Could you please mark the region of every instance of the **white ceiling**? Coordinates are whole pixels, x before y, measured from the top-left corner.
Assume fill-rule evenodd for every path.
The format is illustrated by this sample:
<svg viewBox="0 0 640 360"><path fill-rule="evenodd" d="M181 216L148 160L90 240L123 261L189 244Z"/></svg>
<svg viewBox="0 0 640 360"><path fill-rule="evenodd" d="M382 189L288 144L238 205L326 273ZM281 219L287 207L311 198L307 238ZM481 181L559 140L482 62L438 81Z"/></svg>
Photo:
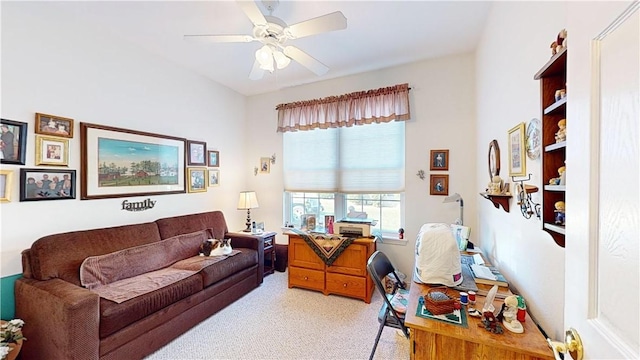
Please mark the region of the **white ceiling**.
<svg viewBox="0 0 640 360"><path fill-rule="evenodd" d="M254 53L262 45L258 42L240 43L197 43L184 41L183 34L251 34L253 25L234 0L221 1L81 1L40 3L62 19L71 17L90 26L96 26L224 85L244 95L251 95L274 91L279 89L408 63L453 54L473 51L479 41L491 2L476 1L282 1L272 14L290 25L335 11L341 11L347 19L347 29L288 41L287 45L294 45L331 68L327 74L320 77L293 61L287 68L268 73L260 80L255 81L247 79L254 61ZM269 13L259 0L258 5L265 15Z"/></svg>

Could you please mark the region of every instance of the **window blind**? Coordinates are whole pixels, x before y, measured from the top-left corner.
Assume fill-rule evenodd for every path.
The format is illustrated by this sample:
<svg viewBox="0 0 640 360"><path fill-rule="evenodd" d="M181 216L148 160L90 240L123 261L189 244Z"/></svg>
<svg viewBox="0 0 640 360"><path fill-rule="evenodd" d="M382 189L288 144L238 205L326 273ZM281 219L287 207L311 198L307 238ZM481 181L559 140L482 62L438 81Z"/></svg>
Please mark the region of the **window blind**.
<svg viewBox="0 0 640 360"><path fill-rule="evenodd" d="M404 191L405 181L404 177L405 171L405 121L392 121L385 123L375 123L359 126L323 129L283 133L283 153L284 185L285 191L298 192L382 193L399 192Z"/></svg>

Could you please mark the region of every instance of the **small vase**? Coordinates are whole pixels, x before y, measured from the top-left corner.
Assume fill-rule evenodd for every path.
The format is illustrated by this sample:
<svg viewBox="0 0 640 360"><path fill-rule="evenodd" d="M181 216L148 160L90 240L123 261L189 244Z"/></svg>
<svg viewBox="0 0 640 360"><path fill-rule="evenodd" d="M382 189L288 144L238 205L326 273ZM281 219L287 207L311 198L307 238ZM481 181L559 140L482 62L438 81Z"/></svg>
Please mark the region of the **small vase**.
<svg viewBox="0 0 640 360"><path fill-rule="evenodd" d="M23 339L21 339L16 342L18 343L9 343L8 345L10 350L7 355L5 359L6 360L15 360L20 352L23 343Z"/></svg>

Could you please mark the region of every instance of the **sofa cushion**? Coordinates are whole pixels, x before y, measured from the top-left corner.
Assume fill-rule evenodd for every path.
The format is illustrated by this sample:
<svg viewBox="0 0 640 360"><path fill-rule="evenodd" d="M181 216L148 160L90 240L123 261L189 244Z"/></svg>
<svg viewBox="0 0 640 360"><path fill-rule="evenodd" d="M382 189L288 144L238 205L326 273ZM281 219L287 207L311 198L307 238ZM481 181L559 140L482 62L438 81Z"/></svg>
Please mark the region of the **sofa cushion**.
<svg viewBox="0 0 640 360"><path fill-rule="evenodd" d="M214 257L205 257L201 256L194 258L188 259L178 262L172 266L174 268L188 270L196 270L200 269L200 273L203 279L203 286L207 287L240 271L255 265L258 263L258 256L257 251L251 249L241 248L237 248L232 251L232 257L222 261L214 261Z"/></svg>
<svg viewBox="0 0 640 360"><path fill-rule="evenodd" d="M162 239L166 239L180 234L196 232L200 230L209 229L213 229L213 238L218 239L223 239L228 231L225 219L223 213L220 211L213 211L209 212L193 214L163 218L155 221Z"/></svg>
<svg viewBox="0 0 640 360"><path fill-rule="evenodd" d="M118 304L118 303L102 298L100 300L100 338L104 338L147 316L163 309L168 306L194 294L203 289L202 281L202 277L197 274L193 275L161 288Z"/></svg>
<svg viewBox="0 0 640 360"><path fill-rule="evenodd" d="M122 280L167 267L180 260L197 255L201 244L211 236L211 230L203 230L192 233L179 235L160 241L130 248L99 256L92 256L85 259L80 268L80 279L82 286L92 289Z"/></svg>
<svg viewBox="0 0 640 360"><path fill-rule="evenodd" d="M119 303L123 302L138 296L151 292L179 281L196 273L196 271L177 269L169 267L113 282L107 285L99 286L92 290L97 293L100 297Z"/></svg>
<svg viewBox="0 0 640 360"><path fill-rule="evenodd" d="M126 248L137 246L162 240L156 225L154 222L106 228L70 232L51 235L43 237L34 242L29 253L32 278L39 280L46 280L58 278L80 286L79 270L82 263L87 257L106 254Z"/></svg>

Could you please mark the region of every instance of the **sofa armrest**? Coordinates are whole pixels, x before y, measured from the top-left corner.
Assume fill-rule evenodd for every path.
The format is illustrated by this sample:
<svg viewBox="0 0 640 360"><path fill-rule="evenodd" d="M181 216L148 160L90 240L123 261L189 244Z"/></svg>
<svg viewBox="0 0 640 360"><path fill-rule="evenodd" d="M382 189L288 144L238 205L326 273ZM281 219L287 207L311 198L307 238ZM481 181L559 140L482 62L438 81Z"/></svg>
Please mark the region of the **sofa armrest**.
<svg viewBox="0 0 640 360"><path fill-rule="evenodd" d="M253 249L257 251L258 259L258 264L259 268L258 273L258 284L261 284L263 282L264 272L264 239L259 236L252 235L249 233L232 233L228 232L225 234L225 238L230 238L231 242L232 248L239 248L237 247Z"/></svg>
<svg viewBox="0 0 640 360"><path fill-rule="evenodd" d="M54 279L43 281L21 278L15 283L16 316L26 322L22 332L27 339L22 355L24 359L99 359L99 308L100 298L96 293L60 279Z"/></svg>

